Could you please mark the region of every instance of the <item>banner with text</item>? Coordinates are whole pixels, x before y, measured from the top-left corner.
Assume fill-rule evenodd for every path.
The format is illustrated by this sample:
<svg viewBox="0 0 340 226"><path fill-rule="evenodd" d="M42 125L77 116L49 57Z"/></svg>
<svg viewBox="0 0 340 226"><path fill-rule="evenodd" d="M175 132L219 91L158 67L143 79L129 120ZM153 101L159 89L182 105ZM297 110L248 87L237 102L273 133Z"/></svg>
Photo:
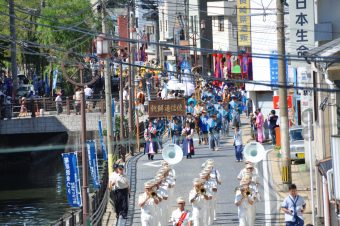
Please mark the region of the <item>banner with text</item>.
<svg viewBox="0 0 340 226"><path fill-rule="evenodd" d="M73 207L78 207L82 206L82 196L80 186L80 179L79 175L78 166L77 153L75 152L71 152L73 153L63 153L62 155L65 171L66 188L67 198L69 205Z"/></svg>
<svg viewBox="0 0 340 226"><path fill-rule="evenodd" d="M87 146L88 160L90 172L93 182L94 187L96 188L100 188L99 173L98 169L98 165L96 149L96 145L95 141L91 140L88 140L87 142Z"/></svg>
<svg viewBox="0 0 340 226"><path fill-rule="evenodd" d="M290 20L288 28L289 28L290 35L288 51L295 59L297 55L298 58L304 59L303 57L306 52L315 47L314 34L314 1L308 0L289 0L289 14ZM301 65L302 61L292 61L292 66L296 67Z"/></svg>
<svg viewBox="0 0 340 226"><path fill-rule="evenodd" d="M100 120L98 120L99 136L101 148L102 153L103 157L103 158L106 162L108 158L107 153L106 146L104 140L102 125L102 121Z"/></svg>
<svg viewBox="0 0 340 226"><path fill-rule="evenodd" d="M237 18L238 42L238 46L251 46L251 36L250 17L250 0L237 0Z"/></svg>

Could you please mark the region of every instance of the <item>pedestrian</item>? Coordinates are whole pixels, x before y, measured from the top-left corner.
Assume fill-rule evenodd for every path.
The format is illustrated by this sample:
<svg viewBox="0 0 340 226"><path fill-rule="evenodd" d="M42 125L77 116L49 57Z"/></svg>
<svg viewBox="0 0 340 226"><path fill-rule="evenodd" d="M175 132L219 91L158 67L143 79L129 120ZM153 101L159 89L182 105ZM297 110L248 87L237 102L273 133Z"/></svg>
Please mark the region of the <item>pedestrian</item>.
<svg viewBox="0 0 340 226"><path fill-rule="evenodd" d="M282 210L285 214L285 218L286 226L303 226L304 224L303 216L302 215L306 207L306 205L305 201L303 197L297 194L297 188L295 184L291 184L290 186L289 184L289 194L284 200L282 203L281 208Z"/></svg>
<svg viewBox="0 0 340 226"><path fill-rule="evenodd" d="M269 125L270 133L272 140L272 145L275 145L276 143L276 130L278 117L276 114L275 110L271 110L268 121L269 121Z"/></svg>
<svg viewBox="0 0 340 226"><path fill-rule="evenodd" d="M125 225L126 219L127 219L128 209L128 201L130 192L130 188L127 176L124 173L124 166L122 165L118 165L117 168L117 173L115 173L112 177L110 181L110 187L114 187L115 197L115 205L116 217L118 220L117 226L124 225Z"/></svg>
<svg viewBox="0 0 340 226"><path fill-rule="evenodd" d="M144 187L145 191L139 196L138 205L140 206L141 210L141 226L156 226L156 218L155 214L156 210L156 205L157 205L159 201L157 197L155 192L152 191L153 184L149 181L144 184Z"/></svg>
<svg viewBox="0 0 340 226"><path fill-rule="evenodd" d="M91 88L86 85L84 88L84 92L86 103L86 107L90 113L91 110L92 112L92 106L93 106L90 101L90 99L94 98L93 97L93 93L94 93L92 89L93 88Z"/></svg>
<svg viewBox="0 0 340 226"><path fill-rule="evenodd" d="M263 143L264 142L263 127L264 123L263 116L261 112L261 110L259 107L257 110L256 122L257 134L257 138L259 143Z"/></svg>
<svg viewBox="0 0 340 226"><path fill-rule="evenodd" d="M240 120L240 116L239 109L237 106L232 112L232 125L234 129L236 126L240 127L241 125Z"/></svg>
<svg viewBox="0 0 340 226"><path fill-rule="evenodd" d="M155 159L154 158L154 156L157 152L157 138L156 134L157 130L156 129L153 125L152 120L150 119L147 127L144 132L145 146L145 153L149 154L148 155L148 159L151 160Z"/></svg>
<svg viewBox="0 0 340 226"><path fill-rule="evenodd" d="M63 109L62 104L62 98L60 93L58 93L56 98L55 99L57 113L58 115L62 113Z"/></svg>
<svg viewBox="0 0 340 226"><path fill-rule="evenodd" d="M192 155L194 155L194 145L193 141L194 129L193 130L190 126L190 122L187 121L185 125L185 127L182 132L183 140L183 155L187 157L187 159L190 158L192 158Z"/></svg>
<svg viewBox="0 0 340 226"><path fill-rule="evenodd" d="M80 114L80 110L81 98L81 90L78 86L78 88L76 88L75 94L73 96L74 103L75 107L75 111L76 115Z"/></svg>
<svg viewBox="0 0 340 226"><path fill-rule="evenodd" d="M28 112L27 114L27 110L26 103L27 105L26 101L26 98L24 97L21 98L21 103L20 112L19 116L27 116ZM0 103L3 103L3 101L0 101Z"/></svg>
<svg viewBox="0 0 340 226"><path fill-rule="evenodd" d="M237 126L236 125L234 132L234 140L233 145L235 149L235 152L236 162L240 162L243 161L243 153L242 155L243 148L242 133L239 127Z"/></svg>
<svg viewBox="0 0 340 226"><path fill-rule="evenodd" d="M239 188L237 188L235 196L235 204L238 208L238 210L239 226L248 226L250 222L251 218L249 215L249 209L252 204L253 206L254 200L254 195L249 187L248 181L242 180Z"/></svg>
<svg viewBox="0 0 340 226"><path fill-rule="evenodd" d="M172 212L171 216L171 220L170 220L173 226L192 226L193 224L192 215L191 217L191 212L185 209L185 202L184 198L180 197L178 197L177 200L178 208Z"/></svg>

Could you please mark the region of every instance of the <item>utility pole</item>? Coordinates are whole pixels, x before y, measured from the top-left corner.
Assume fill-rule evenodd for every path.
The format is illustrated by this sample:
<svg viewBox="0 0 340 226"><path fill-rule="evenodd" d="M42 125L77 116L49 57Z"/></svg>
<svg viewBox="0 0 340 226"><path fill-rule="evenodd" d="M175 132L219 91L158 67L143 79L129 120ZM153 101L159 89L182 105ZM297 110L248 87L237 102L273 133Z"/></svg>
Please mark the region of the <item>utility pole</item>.
<svg viewBox="0 0 340 226"><path fill-rule="evenodd" d="M131 65L134 64L135 60L135 43L133 43L129 42L129 75L128 79L129 89L129 117L128 121L129 141L129 151L132 156L134 155L133 138L133 102L134 90L132 84L132 77L134 77L134 66ZM134 0L131 0L131 2L129 5L129 20L130 18L129 25L129 37L130 39L134 39L135 26L135 19L134 4Z"/></svg>
<svg viewBox="0 0 340 226"><path fill-rule="evenodd" d="M15 101L15 99L18 87L17 75L17 71L16 52L16 36L15 19L14 4L14 0L9 0L9 2L10 26L11 46L11 72L13 81L12 100Z"/></svg>
<svg viewBox="0 0 340 226"><path fill-rule="evenodd" d="M277 36L278 58L278 81L280 86L278 90L279 95L280 115L280 129L281 141L282 159L281 157L282 165L282 181L284 186L284 190L288 190L288 186L292 183L291 167L290 150L289 134L288 127L287 90L286 72L285 51L285 46L284 13L284 0L276 0L277 8Z"/></svg>
<svg viewBox="0 0 340 226"><path fill-rule="evenodd" d="M113 172L113 158L112 139L113 141L112 132L112 101L111 86L110 65L109 58L106 58L104 66L105 91L106 114L107 133L107 137L108 159L108 168L109 178ZM106 11L105 5L105 1L103 0L101 2L102 8L101 6L102 26L102 33L106 35L106 30L105 15Z"/></svg>
<svg viewBox="0 0 340 226"><path fill-rule="evenodd" d="M125 151L124 145L123 143L125 142L124 135L124 110L123 93L123 72L122 61L120 64L120 137L121 157L124 163L125 161L125 156L126 152Z"/></svg>

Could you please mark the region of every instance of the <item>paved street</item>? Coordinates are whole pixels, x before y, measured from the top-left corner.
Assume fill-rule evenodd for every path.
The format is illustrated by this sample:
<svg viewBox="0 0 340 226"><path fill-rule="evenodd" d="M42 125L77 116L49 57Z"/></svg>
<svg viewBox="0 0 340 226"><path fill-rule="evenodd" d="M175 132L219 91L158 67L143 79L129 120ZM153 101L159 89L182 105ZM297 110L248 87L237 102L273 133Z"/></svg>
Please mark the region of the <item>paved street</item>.
<svg viewBox="0 0 340 226"><path fill-rule="evenodd" d="M176 171L176 184L174 193L176 197L182 196L188 199L188 195L191 188L193 178L198 177L201 165L206 159L210 158L214 159L216 168L220 171L222 178L222 184L219 188L217 196L217 219L213 225L238 225L237 208L234 204L235 187L239 184L236 177L239 172L244 166L244 162L235 162L234 152L234 148L231 141L232 137L228 137L222 138L221 143L222 150L217 152L213 152L209 150L207 145L199 146L196 140L196 155L191 159L184 158L179 164L172 166ZM157 154L154 161L148 161L146 155L141 156L138 160L136 164L137 169L136 174L136 187L131 189L136 189L136 194L135 198L131 200L131 210L134 209L134 211L130 211L129 219L127 225L140 226L140 210L137 204L138 196L143 190L143 185L145 181L152 179L160 165L163 156ZM276 195L271 188L270 183L266 188L266 195L264 195L264 181L268 181L263 176L263 164L269 165L267 161L262 161L257 166L259 171L260 179L260 191L263 199L257 203L257 210L256 225L277 225L276 218L278 209L278 205ZM176 206L175 200L168 200L168 207L172 209ZM264 197L272 202L265 204ZM268 178L268 173L265 171L265 177ZM188 209L191 206L187 205Z"/></svg>

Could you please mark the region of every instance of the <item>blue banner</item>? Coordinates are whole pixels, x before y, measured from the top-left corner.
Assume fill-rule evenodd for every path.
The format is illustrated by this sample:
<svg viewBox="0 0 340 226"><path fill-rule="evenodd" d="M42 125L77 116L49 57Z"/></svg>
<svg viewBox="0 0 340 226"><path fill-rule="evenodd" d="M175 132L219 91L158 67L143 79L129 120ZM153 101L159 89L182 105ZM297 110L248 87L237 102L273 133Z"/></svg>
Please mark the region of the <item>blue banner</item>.
<svg viewBox="0 0 340 226"><path fill-rule="evenodd" d="M45 94L49 94L50 93L50 89L48 75L46 72L45 77Z"/></svg>
<svg viewBox="0 0 340 226"><path fill-rule="evenodd" d="M116 132L115 119L115 102L113 98L112 101L112 129L114 133Z"/></svg>
<svg viewBox="0 0 340 226"><path fill-rule="evenodd" d="M93 182L94 187L96 188L100 188L99 174L98 167L97 156L96 149L96 145L95 141L91 140L88 140L87 143L87 149L89 166L90 172Z"/></svg>
<svg viewBox="0 0 340 226"><path fill-rule="evenodd" d="M63 153L62 155L65 171L66 188L67 198L69 205L73 207L78 207L82 206L82 196L80 186L80 181L78 167L77 155L75 151L71 153Z"/></svg>
<svg viewBox="0 0 340 226"><path fill-rule="evenodd" d="M101 146L102 156L103 154L103 158L106 162L108 159L107 152L105 142L104 144L104 139L102 126L102 122L100 119L98 122L99 133L99 137Z"/></svg>
<svg viewBox="0 0 340 226"><path fill-rule="evenodd" d="M37 74L34 74L33 77L33 84L35 93L39 93L38 92L39 87Z"/></svg>
<svg viewBox="0 0 340 226"><path fill-rule="evenodd" d="M59 73L57 69L53 71L53 79L52 88L53 90L57 88L56 87L58 77L58 73Z"/></svg>

